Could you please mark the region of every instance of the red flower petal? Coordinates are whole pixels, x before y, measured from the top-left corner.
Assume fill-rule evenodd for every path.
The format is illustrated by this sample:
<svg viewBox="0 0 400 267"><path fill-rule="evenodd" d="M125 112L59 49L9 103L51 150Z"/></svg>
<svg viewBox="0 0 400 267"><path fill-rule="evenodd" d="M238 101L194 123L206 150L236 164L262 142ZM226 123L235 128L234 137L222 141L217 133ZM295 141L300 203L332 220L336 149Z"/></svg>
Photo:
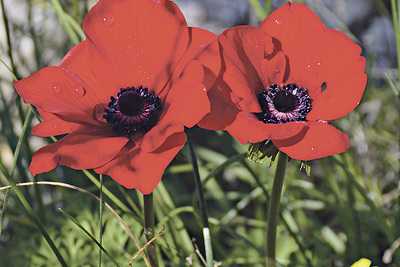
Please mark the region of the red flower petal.
<svg viewBox="0 0 400 267"><path fill-rule="evenodd" d="M169 137L175 133L182 132L184 131L184 126L180 123L172 121L162 120L142 137L140 147L145 152L152 152L160 147Z"/></svg>
<svg viewBox="0 0 400 267"><path fill-rule="evenodd" d="M203 117L199 123L198 121L198 126L206 129L213 130L220 130L225 129L225 117L224 119L225 110L229 107L235 109L232 103L227 100L222 94L220 90L219 91L216 85L207 92L210 102L210 112Z"/></svg>
<svg viewBox="0 0 400 267"><path fill-rule="evenodd" d="M194 60L186 67L181 77L172 83L172 87L166 99L165 105L168 109L163 120L170 120L177 121L190 128L194 126L204 115L210 111L210 103L207 94L207 88L202 84L203 80L203 68L198 61Z"/></svg>
<svg viewBox="0 0 400 267"><path fill-rule="evenodd" d="M41 112L39 111L44 121L38 124L33 127L31 132L36 136L45 137L55 136L70 133L75 130L79 129L82 125L75 123L65 121L60 119L54 115L50 113Z"/></svg>
<svg viewBox="0 0 400 267"><path fill-rule="evenodd" d="M171 76L175 66L186 50L189 41L187 25L181 12L173 2L162 0L157 2L149 0L132 0L128 1L101 1L92 8L85 19L83 27L88 40L64 59L61 65L77 75L100 93L104 91L104 95L98 95L104 103L121 88L141 85L158 94Z"/></svg>
<svg viewBox="0 0 400 267"><path fill-rule="evenodd" d="M307 124L306 122L294 122L278 124L266 124L259 120L254 114L246 112L239 111L235 111L228 108L226 111L225 118L227 126L226 129L230 134L243 144L245 144L248 142L255 143L263 141L269 139L285 139L293 136L298 134Z"/></svg>
<svg viewBox="0 0 400 267"><path fill-rule="evenodd" d="M50 171L55 168L58 164L76 169L92 169L104 165L117 155L129 140L127 137L116 136L106 130L99 128L85 128L64 137L52 144L46 146L36 151L32 158L32 161L30 165L30 170L33 176L39 173Z"/></svg>
<svg viewBox="0 0 400 267"><path fill-rule="evenodd" d="M299 44L289 48L285 52L289 58L290 70L290 74L287 83L295 82L297 84L308 89L310 97L313 99L312 108L306 119L310 120L331 120L339 118L347 114L357 106L360 101L366 85L365 62L365 58L359 56L361 48L340 32L334 30L326 29L322 31L316 31L305 33L297 38ZM323 83L326 88L322 93Z"/></svg>
<svg viewBox="0 0 400 267"><path fill-rule="evenodd" d="M271 37L264 32L256 28L249 26L239 26L231 30L227 30L220 35L218 40L220 44L222 52L222 58L221 79L229 86L221 93L227 97L241 110L249 112L260 112L261 110L257 98L257 94L261 93L265 87L278 80L281 82L284 73L285 63L283 56L270 58L269 55L273 55L275 47ZM282 60L275 60L278 58Z"/></svg>
<svg viewBox="0 0 400 267"><path fill-rule="evenodd" d="M291 158L306 161L325 157L342 153L348 150L349 146L349 140L348 136L327 123L319 122L312 122L309 126L304 128L299 134L291 138L284 140L272 140L274 144L278 149L286 154Z"/></svg>
<svg viewBox="0 0 400 267"><path fill-rule="evenodd" d="M63 68L55 67L47 67L42 69L26 78L15 82L14 86L25 103L33 104L40 110L44 112L58 114L68 118L71 121L78 122L86 122L92 124L98 125L99 121L95 120L93 114L93 107L100 102L92 91L85 89L87 87L84 82L74 75Z"/></svg>
<svg viewBox="0 0 400 267"><path fill-rule="evenodd" d="M262 22L260 24L258 28L264 31L282 42L282 50L286 51L286 45L301 44L294 38L298 35L300 35L305 31L309 31L321 29L325 29L325 25L323 23L313 11L303 4L286 2L287 3L273 12Z"/></svg>
<svg viewBox="0 0 400 267"><path fill-rule="evenodd" d="M126 148L110 162L103 166L95 169L96 172L100 174L106 174L112 177L117 182L127 188L135 188L144 194L148 194L152 192L159 182L165 169L173 159L186 142L186 134L182 132L171 135L162 146L152 153L145 152L136 145L129 149Z"/></svg>
<svg viewBox="0 0 400 267"><path fill-rule="evenodd" d="M355 108L360 101L366 85L365 58L359 56L362 49L341 32L326 28L316 15L304 5L288 3L272 13L267 19L260 24L259 28L267 32L280 41L284 54L288 57L290 72L286 83L294 83L308 89L310 97L313 99L312 108L306 120L334 120L347 114ZM322 86L326 88L321 94Z"/></svg>
<svg viewBox="0 0 400 267"><path fill-rule="evenodd" d="M203 76L204 80L202 82L208 90L213 85L217 77L220 70L220 61L218 44L216 41L218 36L204 29L189 27L189 37L190 43L188 48L182 59L179 62L174 73L173 79L178 78L181 73L177 69L183 70L186 66L191 60L195 59L200 62L203 67L206 74Z"/></svg>

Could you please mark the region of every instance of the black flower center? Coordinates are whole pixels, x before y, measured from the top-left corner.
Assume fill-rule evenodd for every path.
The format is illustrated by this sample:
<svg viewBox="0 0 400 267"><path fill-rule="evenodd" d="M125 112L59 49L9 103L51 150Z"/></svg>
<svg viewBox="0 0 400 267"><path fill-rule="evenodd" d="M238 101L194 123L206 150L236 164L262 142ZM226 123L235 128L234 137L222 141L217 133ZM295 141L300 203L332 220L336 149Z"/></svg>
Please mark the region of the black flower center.
<svg viewBox="0 0 400 267"><path fill-rule="evenodd" d="M268 86L266 90L262 93L258 95L258 100L262 110L262 113L255 114L265 123L283 123L295 121L305 121L307 115L311 109L311 98L307 93L307 89L298 86L294 83L286 85L282 88L275 84Z"/></svg>
<svg viewBox="0 0 400 267"><path fill-rule="evenodd" d="M113 124L113 129L122 133L145 133L151 129L158 121L162 105L158 96L153 92L149 93L147 88L140 86L137 88L134 87L122 88L116 98L112 96L110 97L111 101L108 105L109 109L105 109L106 115L103 116L107 122Z"/></svg>

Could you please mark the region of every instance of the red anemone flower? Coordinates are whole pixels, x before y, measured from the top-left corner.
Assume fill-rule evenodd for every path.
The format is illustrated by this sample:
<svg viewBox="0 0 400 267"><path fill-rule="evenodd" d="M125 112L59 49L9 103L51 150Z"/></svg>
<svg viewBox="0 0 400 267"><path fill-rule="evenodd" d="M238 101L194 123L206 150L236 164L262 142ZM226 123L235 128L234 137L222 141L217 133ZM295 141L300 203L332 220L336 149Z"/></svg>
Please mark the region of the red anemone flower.
<svg viewBox="0 0 400 267"><path fill-rule="evenodd" d="M208 31L196 28L189 28L180 10L174 3L167 0L100 0L89 12L82 25L87 39L74 47L64 58L58 66L45 68L13 84L25 103L35 104L44 121L34 127L32 133L38 136L66 135L56 142L39 149L33 156L29 171L34 175L54 169L58 164L76 169L93 169L100 174L107 174L120 184L128 188L136 188L144 194L150 194L159 182L165 169L186 142L184 127L193 127L211 108L206 92L215 80L212 73L219 73L219 58L212 48L200 54L211 42L216 40L216 36Z"/></svg>
<svg viewBox="0 0 400 267"><path fill-rule="evenodd" d="M250 142L255 143L270 139L278 149L292 158L306 161L341 153L349 148L349 137L330 124L332 121L349 113L359 104L366 85L365 58L360 56L361 48L342 33L332 29L327 29L319 18L305 5L288 2L267 17L257 28L249 26L240 26L223 32L218 38L221 54L221 70L215 86L208 92L211 102L211 111L198 125L210 129L225 129L243 144Z"/></svg>

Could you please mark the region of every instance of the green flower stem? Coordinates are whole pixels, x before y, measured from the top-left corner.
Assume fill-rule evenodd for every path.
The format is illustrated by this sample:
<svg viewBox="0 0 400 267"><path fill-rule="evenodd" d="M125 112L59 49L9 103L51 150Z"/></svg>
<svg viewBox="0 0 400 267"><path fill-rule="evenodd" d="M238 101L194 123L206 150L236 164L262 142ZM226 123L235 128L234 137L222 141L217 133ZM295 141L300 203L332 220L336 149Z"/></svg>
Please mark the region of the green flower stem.
<svg viewBox="0 0 400 267"><path fill-rule="evenodd" d="M207 267L213 267L213 253L212 249L211 238L209 228L207 209L206 203L204 195L197 162L197 158L195 154L191 138L189 131L186 131L190 153L192 163L197 192L199 197L199 203L202 220L203 228L203 235L204 239Z"/></svg>
<svg viewBox="0 0 400 267"><path fill-rule="evenodd" d="M154 236L154 210L153 197L153 193L151 193L147 195L143 195L144 205L144 220L145 226L144 231L146 239L146 243L151 240ZM148 255L150 263L152 267L159 267L158 262L157 255L156 246L154 242L151 242L147 248Z"/></svg>
<svg viewBox="0 0 400 267"><path fill-rule="evenodd" d="M103 187L103 176L101 173L99 176L100 186L99 199L100 197L99 206L99 244L102 245L103 227L103 220L102 222L103 214L103 191L102 185ZM99 265L97 266L101 267L102 265L102 250L100 247L99 256Z"/></svg>
<svg viewBox="0 0 400 267"><path fill-rule="evenodd" d="M391 5L393 21L394 31L395 29L396 44L397 52L398 58L397 56L398 62L398 67L399 71L398 76L399 74L398 80L400 80L400 35L399 14L400 5L398 0L396 4L396 0L391 0Z"/></svg>
<svg viewBox="0 0 400 267"><path fill-rule="evenodd" d="M271 195L268 212L267 233L267 267L276 267L276 261L275 257L276 253L276 238L277 220L279 212L280 199L283 185L284 178L285 174L286 166L288 159L287 155L281 152L280 151L278 158L277 166L273 183Z"/></svg>

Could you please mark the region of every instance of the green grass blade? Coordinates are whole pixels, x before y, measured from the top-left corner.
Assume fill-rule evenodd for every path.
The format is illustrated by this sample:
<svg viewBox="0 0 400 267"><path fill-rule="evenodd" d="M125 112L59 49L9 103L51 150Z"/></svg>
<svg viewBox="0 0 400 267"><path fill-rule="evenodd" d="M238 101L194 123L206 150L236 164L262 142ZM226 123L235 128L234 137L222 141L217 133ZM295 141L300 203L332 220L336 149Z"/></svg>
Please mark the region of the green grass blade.
<svg viewBox="0 0 400 267"><path fill-rule="evenodd" d="M22 193L18 188L12 178L12 176L14 173L18 156L19 156L20 149L22 141L26 133L26 130L32 116L32 112L30 108L27 114L21 134L18 141L16 149L14 155L12 166L9 175L6 169L1 163L0 169L15 192L29 215L39 229L43 236L46 240L57 257L60 262L62 266L68 266L52 240L43 226L38 217L29 204L25 197Z"/></svg>
<svg viewBox="0 0 400 267"><path fill-rule="evenodd" d="M2 228L3 230L3 225L5 217L5 215L6 211L9 198L10 191L8 188L6 191L5 198L2 209L0 219L0 236L1 238Z"/></svg>
<svg viewBox="0 0 400 267"><path fill-rule="evenodd" d="M23 126L21 134L19 139L15 150L10 173L10 177L12 177L15 171L16 166L23 139L26 133L27 128L29 125L31 121L33 115L31 109L28 109L25 120Z"/></svg>
<svg viewBox="0 0 400 267"><path fill-rule="evenodd" d="M0 166L0 170L6 178L12 188L23 205L27 212L29 217L32 219L47 242L55 254L59 261L62 266L64 267L68 266L57 248L45 229L40 220L24 196L15 183L11 177L7 172L6 168L1 163Z"/></svg>
<svg viewBox="0 0 400 267"><path fill-rule="evenodd" d="M60 208L59 210L69 219L82 230L87 234L92 241L96 243L96 244L108 257L114 264L114 265L118 267L120 266L115 260L108 252L96 239L93 235L89 232L76 220L70 215L64 211Z"/></svg>
<svg viewBox="0 0 400 267"><path fill-rule="evenodd" d="M67 17L59 1L57 0L51 0L51 2L58 17L59 17L61 24L73 45L75 45L79 43L79 39L77 34L76 33L73 29L71 25L68 21Z"/></svg>
<svg viewBox="0 0 400 267"><path fill-rule="evenodd" d="M208 181L209 180L214 177L218 174L224 170L229 166L234 163L238 162L246 158L247 157L247 153L241 153L243 154L239 154L230 158L223 163L217 167L211 170L207 176L202 180L202 184L205 185Z"/></svg>
<svg viewBox="0 0 400 267"><path fill-rule="evenodd" d="M268 14L264 8L263 8L258 0L248 0L250 4L257 14L260 20L262 20L266 18Z"/></svg>
<svg viewBox="0 0 400 267"><path fill-rule="evenodd" d="M17 77L16 76L12 70L4 61L0 59L0 61L9 71L13 77L14 81L17 81Z"/></svg>
<svg viewBox="0 0 400 267"><path fill-rule="evenodd" d="M15 71L14 59L13 58L12 47L9 29L8 18L5 9L3 0L0 0L3 17L3 21L5 29L7 45L8 47L8 55L10 59L11 67L12 72L14 77L15 77L14 80L18 80L18 76Z"/></svg>

